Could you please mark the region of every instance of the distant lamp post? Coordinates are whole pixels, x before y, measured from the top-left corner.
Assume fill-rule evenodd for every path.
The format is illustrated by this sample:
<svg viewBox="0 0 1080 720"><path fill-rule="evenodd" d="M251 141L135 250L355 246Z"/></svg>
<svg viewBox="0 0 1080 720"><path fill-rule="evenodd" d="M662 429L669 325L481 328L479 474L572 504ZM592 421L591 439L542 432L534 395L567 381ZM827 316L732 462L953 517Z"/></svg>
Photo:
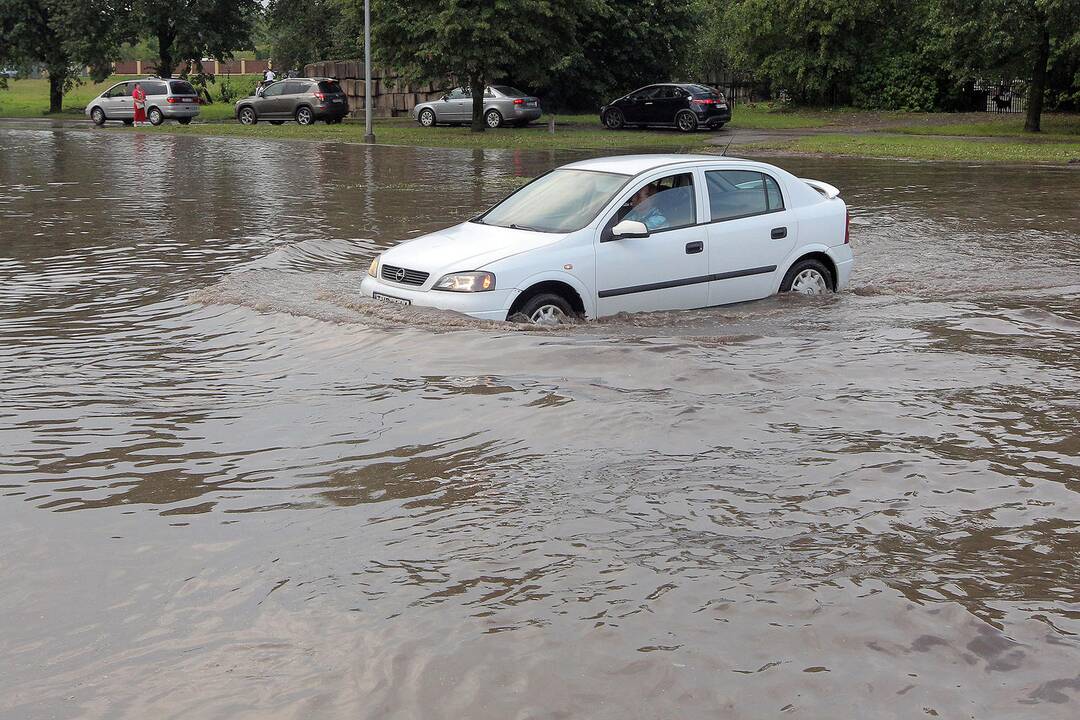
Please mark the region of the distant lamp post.
<svg viewBox="0 0 1080 720"><path fill-rule="evenodd" d="M373 130L373 123L371 63L370 9L370 0L364 0L364 30L365 74L365 129L364 142L369 143L375 143L375 136Z"/></svg>

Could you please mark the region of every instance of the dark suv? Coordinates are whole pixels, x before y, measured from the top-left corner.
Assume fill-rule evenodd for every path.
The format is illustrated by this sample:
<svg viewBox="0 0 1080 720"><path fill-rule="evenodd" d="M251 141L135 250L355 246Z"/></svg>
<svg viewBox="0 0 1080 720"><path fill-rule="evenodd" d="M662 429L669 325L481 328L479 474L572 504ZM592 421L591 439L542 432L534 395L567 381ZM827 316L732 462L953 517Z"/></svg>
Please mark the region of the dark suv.
<svg viewBox="0 0 1080 720"><path fill-rule="evenodd" d="M610 129L619 129L629 126L673 126L684 132L692 132L703 126L712 129L718 129L731 120L731 110L724 96L713 88L696 84L657 84L638 89L601 108L600 115L603 124Z"/></svg>
<svg viewBox="0 0 1080 720"><path fill-rule="evenodd" d="M235 103L236 118L244 125L253 125L262 120L267 120L273 124L280 124L288 120L294 120L302 125L309 125L320 119L329 124L339 123L349 112L347 97L336 80L329 78L288 78L273 83L257 90L256 95L243 98Z"/></svg>

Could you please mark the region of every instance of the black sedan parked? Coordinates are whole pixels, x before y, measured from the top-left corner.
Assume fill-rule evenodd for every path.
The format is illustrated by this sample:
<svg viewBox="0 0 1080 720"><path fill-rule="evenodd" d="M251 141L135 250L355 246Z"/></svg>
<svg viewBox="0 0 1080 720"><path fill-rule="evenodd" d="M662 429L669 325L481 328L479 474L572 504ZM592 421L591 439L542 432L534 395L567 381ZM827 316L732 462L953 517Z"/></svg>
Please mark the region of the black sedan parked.
<svg viewBox="0 0 1080 720"><path fill-rule="evenodd" d="M600 115L603 124L610 129L620 129L628 126L673 126L684 132L692 132L703 126L712 129L718 129L731 120L731 110L724 96L712 88L695 84L657 84L638 89L601 108Z"/></svg>

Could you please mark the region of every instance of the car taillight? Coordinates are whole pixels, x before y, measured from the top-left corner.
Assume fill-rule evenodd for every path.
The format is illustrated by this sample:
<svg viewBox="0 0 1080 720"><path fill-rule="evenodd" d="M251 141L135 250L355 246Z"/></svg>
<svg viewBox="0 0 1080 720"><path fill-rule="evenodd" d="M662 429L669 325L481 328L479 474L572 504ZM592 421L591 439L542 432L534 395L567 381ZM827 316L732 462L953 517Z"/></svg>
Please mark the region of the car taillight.
<svg viewBox="0 0 1080 720"><path fill-rule="evenodd" d="M313 93L316 98L321 101L326 99L326 96L324 92L316 92L314 93Z"/></svg>
<svg viewBox="0 0 1080 720"><path fill-rule="evenodd" d="M850 210L846 209L845 233L844 244L850 244Z"/></svg>
<svg viewBox="0 0 1080 720"><path fill-rule="evenodd" d="M523 105L526 101L522 98L517 98L513 100L513 104L516 105Z"/></svg>
<svg viewBox="0 0 1080 720"><path fill-rule="evenodd" d="M171 96L167 98L167 103L172 104L179 102L179 99Z"/></svg>
<svg viewBox="0 0 1080 720"><path fill-rule="evenodd" d="M702 98L698 99L693 99L692 102L697 104L708 105L717 104L717 100L710 98Z"/></svg>

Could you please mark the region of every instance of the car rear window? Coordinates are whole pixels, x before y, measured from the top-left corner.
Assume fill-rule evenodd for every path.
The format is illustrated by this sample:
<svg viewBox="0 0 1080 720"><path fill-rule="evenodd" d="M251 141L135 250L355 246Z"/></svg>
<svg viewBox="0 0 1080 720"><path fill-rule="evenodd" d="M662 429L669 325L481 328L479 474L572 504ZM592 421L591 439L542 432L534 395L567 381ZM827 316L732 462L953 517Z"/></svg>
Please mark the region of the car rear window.
<svg viewBox="0 0 1080 720"><path fill-rule="evenodd" d="M342 90L338 82L334 81L319 81L318 86L320 91L331 93L341 93Z"/></svg>
<svg viewBox="0 0 1080 720"><path fill-rule="evenodd" d="M526 97L527 94L517 89L510 86L491 86L494 90L505 96L512 97Z"/></svg>
<svg viewBox="0 0 1080 720"><path fill-rule="evenodd" d="M178 95L197 95L197 94L193 86L187 81L171 81L170 85L173 94Z"/></svg>

